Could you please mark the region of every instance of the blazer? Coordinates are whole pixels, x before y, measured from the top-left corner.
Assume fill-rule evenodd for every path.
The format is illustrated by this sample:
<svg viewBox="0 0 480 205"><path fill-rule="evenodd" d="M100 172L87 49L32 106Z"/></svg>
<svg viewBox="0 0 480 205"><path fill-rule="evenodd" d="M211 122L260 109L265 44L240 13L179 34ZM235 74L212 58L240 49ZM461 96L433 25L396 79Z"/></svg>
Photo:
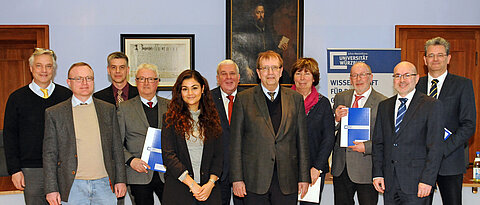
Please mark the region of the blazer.
<svg viewBox="0 0 480 205"><path fill-rule="evenodd" d="M230 178L232 182L240 181L244 181L247 191L259 194L265 194L268 190L270 186L274 170L274 164L276 166L279 184L283 194L292 194L296 192L298 188L298 182L310 182L310 164L308 146L308 136L306 126L306 121L303 97L298 93L288 88L280 86L282 114L281 121L277 133L275 134L264 95L260 84L238 94L233 108L231 124L230 147Z"/></svg>
<svg viewBox="0 0 480 205"><path fill-rule="evenodd" d="M75 136L71 97L69 99L47 109L45 115L46 115L45 134L43 146L43 163L45 182L45 193L59 192L62 201L68 201L70 190L74 180L77 169L77 161L76 140ZM119 132L115 106L100 100L93 98L99 124L104 164L110 180L113 192L113 185L119 183L126 183L125 174L124 157L122 151L122 147Z"/></svg>
<svg viewBox="0 0 480 205"><path fill-rule="evenodd" d="M194 198L188 186L187 186L178 179L187 169L190 176L194 179L194 174L186 141L183 135L178 135L173 126L166 128L165 115L164 114L162 129L161 140L163 161L167 169L165 176L165 182L164 195L162 204L177 204L181 205L186 204L193 204ZM223 164L222 139L220 136L214 136L216 137L206 141L205 140L203 148L200 171L200 186L208 182L211 174L218 176L221 176ZM206 202L201 204L221 204L221 196L219 187L215 186Z"/></svg>
<svg viewBox="0 0 480 205"><path fill-rule="evenodd" d="M344 147L340 147L340 142L341 134L340 130L341 122L336 127L337 133L332 158L332 176L339 177L344 170L346 166L349 178L352 182L360 184L372 184L372 161L371 157L372 151L372 144L371 140L364 142L365 149L365 153L360 153ZM377 113L378 104L383 100L388 99L386 97L372 88L372 90L368 98L363 107L366 108L370 108L370 139L372 139ZM335 110L339 105L343 105L347 107L351 107L354 90L351 89L346 91L336 94L334 98L334 104L333 109Z"/></svg>
<svg viewBox="0 0 480 205"><path fill-rule="evenodd" d="M122 102L117 109L119 126L120 128L120 134L122 141L125 159L124 163L127 163L128 160L133 157L137 158L141 158L145 139L149 125L140 97L139 95L129 100ZM126 165L127 183L130 184L148 184L152 180L154 171L150 171L147 173L140 173L131 168L129 165ZM161 128L161 117L167 110L169 100L156 96L158 101L157 105L158 107L158 128ZM159 172L163 182L163 173Z"/></svg>
<svg viewBox="0 0 480 205"><path fill-rule="evenodd" d="M224 152L223 161L223 170L222 174L220 178L221 181L229 180L229 155L230 133L230 126L225 108L222 97L220 87L215 88L211 90L212 97L219 115L220 120L222 129L222 134L221 136L223 144L223 154ZM237 94L242 91L241 88L237 88Z"/></svg>
<svg viewBox="0 0 480 205"><path fill-rule="evenodd" d="M400 126L399 132L395 133L395 102L397 99L397 95L379 103L373 139L372 160L373 158L373 177L384 177L387 194L392 188L392 183L393 177L396 177L402 191L407 194L417 194L418 190L418 184L421 182L435 187L436 180L442 157L444 131L443 127L442 108L441 102L416 91L408 107Z"/></svg>
<svg viewBox="0 0 480 205"><path fill-rule="evenodd" d="M328 159L329 158L333 148L335 139L335 124L334 118L329 100L324 96L320 94L318 102L310 109L307 115L307 128L309 144L310 158L310 167L314 167L319 170L321 170L323 174L329 172L329 168Z"/></svg>
<svg viewBox="0 0 480 205"><path fill-rule="evenodd" d="M110 103L115 105L116 104L116 100L113 91L113 87L112 89L113 84L110 85L110 86L93 94L94 97ZM130 99L137 96L138 95L138 91L137 87L130 85L132 84L126 83L129 85L128 98L129 99Z"/></svg>
<svg viewBox="0 0 480 205"><path fill-rule="evenodd" d="M445 120L445 127L453 133L445 142L445 148L443 151L443 159L440 168L439 175L456 175L466 173L465 160L465 156L464 149L468 143L470 137L474 134L476 126L476 112L474 92L472 82L470 79L448 73L443 84L439 94L438 99L443 103L444 111L440 117ZM423 93L427 93L428 85L428 77L424 75L419 81L417 85L417 90Z"/></svg>

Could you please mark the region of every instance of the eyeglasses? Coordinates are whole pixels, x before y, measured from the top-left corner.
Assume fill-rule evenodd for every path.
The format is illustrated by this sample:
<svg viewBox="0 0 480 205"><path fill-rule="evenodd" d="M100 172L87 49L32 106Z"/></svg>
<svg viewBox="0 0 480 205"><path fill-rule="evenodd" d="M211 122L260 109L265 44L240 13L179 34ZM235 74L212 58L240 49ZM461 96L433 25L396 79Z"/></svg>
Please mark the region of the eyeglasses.
<svg viewBox="0 0 480 205"><path fill-rule="evenodd" d="M435 58L435 57L439 59L445 58L447 55L446 53L441 53L435 54L431 53L429 54L425 57L430 58Z"/></svg>
<svg viewBox="0 0 480 205"><path fill-rule="evenodd" d="M364 78L372 74L373 73L362 73L360 74L350 74L350 77L354 78L361 77L359 78Z"/></svg>
<svg viewBox="0 0 480 205"><path fill-rule="evenodd" d="M391 76L395 79L399 79L403 77L404 79L408 79L412 77L418 75L416 74L412 74L409 73L405 74L395 74Z"/></svg>
<svg viewBox="0 0 480 205"><path fill-rule="evenodd" d="M69 78L67 79L72 80L78 82L83 82L85 80L87 82L92 82L94 81L94 77L92 76L81 77L79 76L80 77Z"/></svg>
<svg viewBox="0 0 480 205"><path fill-rule="evenodd" d="M139 82L144 83L146 82L151 83L155 82L160 79L158 78L149 77L151 78L139 77L138 77L135 79Z"/></svg>
<svg viewBox="0 0 480 205"><path fill-rule="evenodd" d="M56 61L56 56L53 50L42 48L34 48L33 56L34 55L48 54L52 55L52 56Z"/></svg>
<svg viewBox="0 0 480 205"><path fill-rule="evenodd" d="M269 71L267 70L277 71L281 68L283 67L281 66L266 66L262 67L257 68L261 71Z"/></svg>

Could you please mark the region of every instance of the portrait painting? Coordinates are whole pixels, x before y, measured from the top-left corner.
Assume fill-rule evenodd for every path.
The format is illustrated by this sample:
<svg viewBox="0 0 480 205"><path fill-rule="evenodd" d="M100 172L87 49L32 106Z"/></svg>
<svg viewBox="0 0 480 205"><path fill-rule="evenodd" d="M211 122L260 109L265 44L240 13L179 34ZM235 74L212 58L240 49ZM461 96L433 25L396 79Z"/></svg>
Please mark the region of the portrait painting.
<svg viewBox="0 0 480 205"><path fill-rule="evenodd" d="M255 84L259 82L256 71L257 67L256 62L259 53L269 50L275 51L280 54L283 60L283 72L280 80L282 84L291 84L293 79L290 73L292 65L298 58L302 56L303 42L303 0L227 0L227 58L230 58L238 64L240 73L240 84Z"/></svg>

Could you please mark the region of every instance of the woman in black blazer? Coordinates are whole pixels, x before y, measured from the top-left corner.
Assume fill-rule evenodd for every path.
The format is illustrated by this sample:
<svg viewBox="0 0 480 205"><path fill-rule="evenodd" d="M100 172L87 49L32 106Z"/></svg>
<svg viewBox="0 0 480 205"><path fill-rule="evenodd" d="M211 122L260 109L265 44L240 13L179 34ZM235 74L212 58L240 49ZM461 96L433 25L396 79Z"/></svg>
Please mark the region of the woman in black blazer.
<svg viewBox="0 0 480 205"><path fill-rule="evenodd" d="M312 58L300 58L294 63L292 70L292 74L295 84L292 88L304 96L305 111L307 115L307 129L309 141L310 165L310 172L312 184L321 178L319 182L320 183L320 195L319 202L321 199L321 193L323 189L325 179L325 175L329 170L328 159L333 148L335 139L334 131L335 127L333 114L329 100L324 96L318 93L315 87L319 82L319 75L318 63ZM300 205L315 204L319 204L321 203L301 202Z"/></svg>
<svg viewBox="0 0 480 205"><path fill-rule="evenodd" d="M161 140L163 161L167 169L165 176L165 184L162 204L166 205L175 204L181 205L202 204L221 204L221 198L220 189L215 186L215 184L222 172L223 162L223 155L222 144L220 136L222 131L218 114L211 96L207 80L201 76L199 72L192 70L186 70L180 74L173 88L172 97L167 113L164 115L163 120Z"/></svg>

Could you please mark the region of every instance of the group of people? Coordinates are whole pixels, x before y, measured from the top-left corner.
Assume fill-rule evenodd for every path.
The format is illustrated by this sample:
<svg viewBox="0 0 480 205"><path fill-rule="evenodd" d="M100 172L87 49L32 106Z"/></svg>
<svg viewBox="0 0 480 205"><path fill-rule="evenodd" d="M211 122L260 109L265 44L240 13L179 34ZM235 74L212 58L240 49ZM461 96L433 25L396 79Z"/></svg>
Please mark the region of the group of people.
<svg viewBox="0 0 480 205"><path fill-rule="evenodd" d="M303 198L312 184L320 183L320 201L326 175L330 170L328 160L333 150L331 171L333 178L335 204L355 204L354 198L355 192L361 205L377 204L379 192L384 194L385 204L431 204L435 187L438 185L444 204L462 204L461 194L465 155L464 147L475 130L476 114L472 80L448 73L447 66L450 60L450 45L445 39L438 37L426 41L424 61L428 69L428 76L420 77L413 63L402 61L393 69L393 85L398 94L388 98L372 88L373 73L369 65L360 61L351 67L350 78L353 89L336 94L332 108L328 99L316 90L320 77L318 64L313 58L300 58L293 64L291 75L295 83L291 88L280 86L280 79L284 70L282 57L274 51L261 52L257 57L256 72L260 80L259 85L243 90L237 86L241 78L237 64L231 60L221 61L217 67L217 87L211 90L207 81L197 70L186 70L179 75L173 87L171 101L156 95L160 79L157 66L145 63L138 66L135 76L136 88L127 82L129 70L128 57L119 51L107 56L107 70L113 85L94 93L94 73L91 66L83 62L73 64L68 71L68 89L52 81L57 65L54 52L47 49L36 49L28 60L34 81L10 94L5 111L4 140L8 171L16 188L24 190L25 204L123 204L127 192L134 204L154 204L154 193L162 204L229 204L232 197L234 205L251 204L297 204L297 197ZM348 114L348 108L370 108L370 120L371 140L360 142L346 148L340 146L342 118ZM166 173L154 171L141 157L148 127L161 128L162 155ZM448 138L444 138L445 129L452 133ZM315 204L307 201L300 204Z"/></svg>

